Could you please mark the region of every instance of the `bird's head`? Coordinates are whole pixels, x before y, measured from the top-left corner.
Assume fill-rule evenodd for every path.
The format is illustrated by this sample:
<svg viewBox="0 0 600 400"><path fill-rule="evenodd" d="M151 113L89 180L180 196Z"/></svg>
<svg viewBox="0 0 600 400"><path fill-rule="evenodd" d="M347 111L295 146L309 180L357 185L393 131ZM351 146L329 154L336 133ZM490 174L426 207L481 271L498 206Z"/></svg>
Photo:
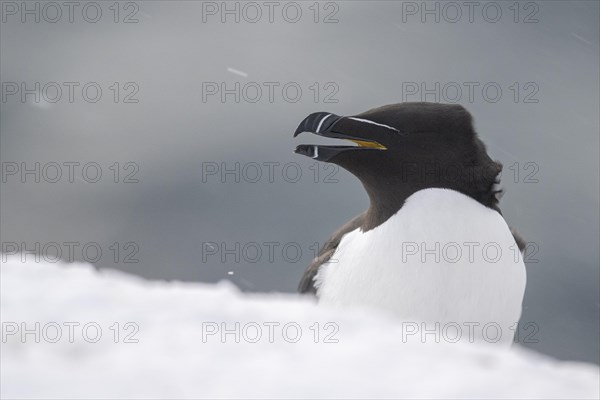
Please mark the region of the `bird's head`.
<svg viewBox="0 0 600 400"><path fill-rule="evenodd" d="M299 145L294 152L319 160L336 164L358 177L369 194L372 204L375 199L388 203L379 206L398 210L408 196L419 190L429 188L443 188L454 189L472 197L486 206L497 209L495 184L502 166L490 158L473 128L471 115L463 106L432 103L402 103L376 108L355 116L342 117L326 112L313 113L301 122L294 135L304 132L310 132L323 137L350 140L356 146Z"/></svg>

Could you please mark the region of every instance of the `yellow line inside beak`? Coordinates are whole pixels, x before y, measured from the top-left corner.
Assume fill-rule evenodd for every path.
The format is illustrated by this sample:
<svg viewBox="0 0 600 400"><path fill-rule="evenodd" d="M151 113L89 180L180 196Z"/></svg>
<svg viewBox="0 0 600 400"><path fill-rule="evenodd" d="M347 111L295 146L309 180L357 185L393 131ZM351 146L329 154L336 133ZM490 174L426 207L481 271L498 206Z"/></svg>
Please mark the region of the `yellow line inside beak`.
<svg viewBox="0 0 600 400"><path fill-rule="evenodd" d="M387 148L379 143L372 141L366 141L347 139L352 142L356 143L359 147L386 150Z"/></svg>

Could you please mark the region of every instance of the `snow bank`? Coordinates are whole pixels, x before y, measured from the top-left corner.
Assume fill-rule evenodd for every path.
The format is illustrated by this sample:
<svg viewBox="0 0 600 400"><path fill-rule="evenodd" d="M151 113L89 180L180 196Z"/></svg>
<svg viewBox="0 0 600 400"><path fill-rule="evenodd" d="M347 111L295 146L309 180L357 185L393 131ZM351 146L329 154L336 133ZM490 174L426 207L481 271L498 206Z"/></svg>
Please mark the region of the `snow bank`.
<svg viewBox="0 0 600 400"><path fill-rule="evenodd" d="M292 295L244 295L228 284L217 285L149 282L117 272L96 272L90 265L27 263L10 257L1 265L1 317L2 321L1 394L3 398L154 398L258 397L297 398L315 397L358 398L381 397L408 398L422 397L479 398L599 398L599 370L593 365L559 362L519 348L508 351L494 347L463 344L405 344L400 339L399 322L360 311L339 311L317 307L313 301Z"/></svg>

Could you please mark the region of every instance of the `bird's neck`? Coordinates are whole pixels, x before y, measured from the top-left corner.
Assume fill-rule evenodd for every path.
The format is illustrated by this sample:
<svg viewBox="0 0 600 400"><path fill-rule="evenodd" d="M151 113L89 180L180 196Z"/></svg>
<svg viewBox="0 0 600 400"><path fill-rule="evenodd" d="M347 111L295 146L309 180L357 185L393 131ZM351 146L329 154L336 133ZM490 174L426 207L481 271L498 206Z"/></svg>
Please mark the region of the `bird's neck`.
<svg viewBox="0 0 600 400"><path fill-rule="evenodd" d="M370 204L365 216L362 228L363 231L368 231L380 225L386 221L400 210L408 197L420 190L426 188L415 185L399 185L393 182L383 183L383 187L376 187L363 183L363 185L370 199Z"/></svg>
<svg viewBox="0 0 600 400"><path fill-rule="evenodd" d="M417 192L424 189L433 188L447 189L454 190L470 197L487 207L493 209L501 214L493 188L489 191L481 192L470 192L462 188L442 183L432 185L419 182L398 182L391 181L387 182L383 182L376 186L362 183L370 199L370 204L365 216L362 228L363 231L368 231L377 227L385 222L402 208L408 198Z"/></svg>

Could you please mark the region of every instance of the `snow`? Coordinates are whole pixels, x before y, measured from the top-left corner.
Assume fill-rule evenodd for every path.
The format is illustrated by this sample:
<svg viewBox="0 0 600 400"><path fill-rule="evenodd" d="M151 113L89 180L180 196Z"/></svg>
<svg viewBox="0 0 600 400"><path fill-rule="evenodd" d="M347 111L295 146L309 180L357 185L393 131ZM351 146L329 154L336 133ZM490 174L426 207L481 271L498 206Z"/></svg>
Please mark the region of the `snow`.
<svg viewBox="0 0 600 400"><path fill-rule="evenodd" d="M310 298L280 294L246 295L226 283L215 285L182 283L150 282L115 271L98 272L89 265L77 264L22 262L20 257L1 257L1 397L6 398L320 398L328 397L345 398L598 398L600 374L597 366L582 363L560 362L515 346L509 351L496 346L459 343L422 344L402 343L402 323L384 315L362 310L336 310L316 305ZM223 337L213 330L231 330ZM236 323L239 342L235 341ZM320 332L315 344L315 331ZM296 337L298 327L302 334Z"/></svg>
<svg viewBox="0 0 600 400"><path fill-rule="evenodd" d="M240 70L229 67L227 69L228 73L229 72L236 75L246 78L248 77L248 75L247 73Z"/></svg>

